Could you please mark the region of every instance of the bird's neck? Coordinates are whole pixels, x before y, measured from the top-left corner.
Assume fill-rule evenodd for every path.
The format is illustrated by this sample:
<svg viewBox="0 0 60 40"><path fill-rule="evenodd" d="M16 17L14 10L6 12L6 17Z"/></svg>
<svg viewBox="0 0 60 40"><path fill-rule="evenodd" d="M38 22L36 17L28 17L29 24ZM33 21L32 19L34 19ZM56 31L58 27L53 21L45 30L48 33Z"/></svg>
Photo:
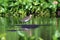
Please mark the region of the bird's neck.
<svg viewBox="0 0 60 40"><path fill-rule="evenodd" d="M30 15L30 19L32 16L33 15Z"/></svg>
<svg viewBox="0 0 60 40"><path fill-rule="evenodd" d="M30 18L32 17L31 15Z"/></svg>

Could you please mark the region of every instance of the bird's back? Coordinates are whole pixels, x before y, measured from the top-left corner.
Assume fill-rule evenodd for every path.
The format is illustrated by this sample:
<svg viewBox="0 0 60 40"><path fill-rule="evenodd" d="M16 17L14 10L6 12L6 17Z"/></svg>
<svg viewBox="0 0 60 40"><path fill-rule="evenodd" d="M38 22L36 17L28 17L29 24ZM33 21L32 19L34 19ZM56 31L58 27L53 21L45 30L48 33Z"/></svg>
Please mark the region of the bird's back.
<svg viewBox="0 0 60 40"><path fill-rule="evenodd" d="M26 22L30 20L29 16L28 16L24 18L20 21L22 22Z"/></svg>

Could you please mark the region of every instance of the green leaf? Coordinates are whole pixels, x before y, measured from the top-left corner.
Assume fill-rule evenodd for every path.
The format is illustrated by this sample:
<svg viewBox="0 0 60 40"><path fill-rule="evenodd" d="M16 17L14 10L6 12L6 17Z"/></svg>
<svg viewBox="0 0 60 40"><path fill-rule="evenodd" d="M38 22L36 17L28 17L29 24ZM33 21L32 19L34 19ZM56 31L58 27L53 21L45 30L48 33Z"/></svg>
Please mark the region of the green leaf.
<svg viewBox="0 0 60 40"><path fill-rule="evenodd" d="M57 1L60 2L60 0Z"/></svg>

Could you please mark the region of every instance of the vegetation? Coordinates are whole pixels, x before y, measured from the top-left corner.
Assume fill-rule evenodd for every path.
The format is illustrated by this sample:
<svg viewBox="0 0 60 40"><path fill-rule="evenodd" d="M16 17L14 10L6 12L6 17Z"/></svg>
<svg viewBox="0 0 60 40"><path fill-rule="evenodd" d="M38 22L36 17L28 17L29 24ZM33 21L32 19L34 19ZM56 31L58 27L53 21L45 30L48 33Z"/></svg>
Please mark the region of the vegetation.
<svg viewBox="0 0 60 40"><path fill-rule="evenodd" d="M56 30L56 23L57 21L56 21L56 11L58 7L60 7L60 0L58 0L58 4L55 4L53 3L55 0L0 0L0 38L1 40L48 40L49 39L49 40L52 40L53 39L53 40L56 40L54 39L55 38L55 35L54 35ZM21 27L20 28L16 26L14 26L14 24L53 24L51 26L41 26L39 28L36 28L36 29L31 29L32 30L32 36L31 37L29 37L29 34L27 34L26 32L23 31L23 32L20 32L20 36L18 32L19 29L21 29ZM21 23L19 22L21 19L24 18L25 16L27 16L31 14L33 15L32 19L29 22L26 22L26 23ZM16 32L10 32L10 31L6 31L10 29L11 30L11 29L17 30ZM60 22L60 19L59 22ZM23 36L23 35L25 35ZM51 17L51 18L50 17ZM60 24L60 23L59 23ZM56 38L57 38L57 37ZM56 39L57 40L57 39Z"/></svg>
<svg viewBox="0 0 60 40"><path fill-rule="evenodd" d="M55 13L57 8L57 4L52 3L55 1L53 0L47 0L49 1L41 0L12 0L14 1L10 0L6 0L2 1L2 0L0 2L0 16L4 16L7 17L8 15L17 17L24 16L27 14L34 14L35 16L44 17L48 17L53 16L53 18L56 14Z"/></svg>

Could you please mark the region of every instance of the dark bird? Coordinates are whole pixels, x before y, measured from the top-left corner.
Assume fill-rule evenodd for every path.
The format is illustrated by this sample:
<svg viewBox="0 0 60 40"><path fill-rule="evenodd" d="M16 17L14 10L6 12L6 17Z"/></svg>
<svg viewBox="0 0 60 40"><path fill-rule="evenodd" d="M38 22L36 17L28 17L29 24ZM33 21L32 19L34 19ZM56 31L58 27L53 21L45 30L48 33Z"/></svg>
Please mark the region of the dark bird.
<svg viewBox="0 0 60 40"><path fill-rule="evenodd" d="M27 16L20 21L21 22L28 22L32 17L31 13L29 16Z"/></svg>

